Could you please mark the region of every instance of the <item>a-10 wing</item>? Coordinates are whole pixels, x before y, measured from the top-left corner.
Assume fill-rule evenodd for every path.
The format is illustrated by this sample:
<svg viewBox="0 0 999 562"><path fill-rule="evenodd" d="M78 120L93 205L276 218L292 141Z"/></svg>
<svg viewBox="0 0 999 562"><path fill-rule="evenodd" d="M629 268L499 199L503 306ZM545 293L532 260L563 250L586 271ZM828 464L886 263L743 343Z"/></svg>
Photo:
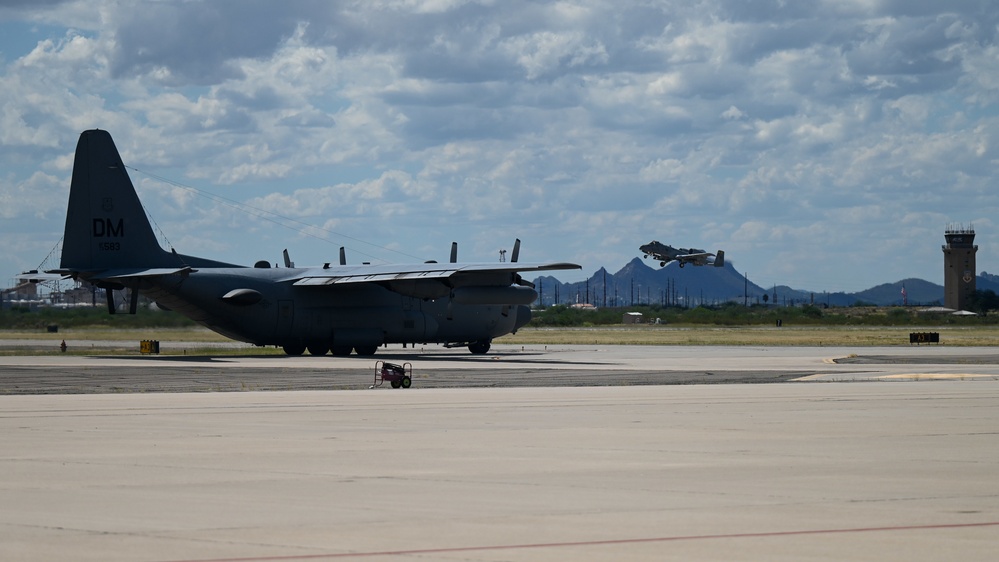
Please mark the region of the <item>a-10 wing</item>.
<svg viewBox="0 0 999 562"><path fill-rule="evenodd" d="M715 254L701 251L701 252L681 254L674 258L682 263L687 262L697 265L704 265L708 263L708 257L714 257Z"/></svg>

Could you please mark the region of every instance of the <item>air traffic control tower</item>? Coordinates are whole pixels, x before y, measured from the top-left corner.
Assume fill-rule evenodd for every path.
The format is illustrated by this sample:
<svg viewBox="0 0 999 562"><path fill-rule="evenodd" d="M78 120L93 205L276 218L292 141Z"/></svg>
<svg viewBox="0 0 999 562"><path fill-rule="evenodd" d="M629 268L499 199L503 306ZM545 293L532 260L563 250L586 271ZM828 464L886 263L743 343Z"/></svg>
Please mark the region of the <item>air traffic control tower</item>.
<svg viewBox="0 0 999 562"><path fill-rule="evenodd" d="M946 245L942 246L944 257L944 307L963 311L969 303L976 290L976 253L979 247L974 244L975 231L973 227L955 226L948 226L945 232Z"/></svg>

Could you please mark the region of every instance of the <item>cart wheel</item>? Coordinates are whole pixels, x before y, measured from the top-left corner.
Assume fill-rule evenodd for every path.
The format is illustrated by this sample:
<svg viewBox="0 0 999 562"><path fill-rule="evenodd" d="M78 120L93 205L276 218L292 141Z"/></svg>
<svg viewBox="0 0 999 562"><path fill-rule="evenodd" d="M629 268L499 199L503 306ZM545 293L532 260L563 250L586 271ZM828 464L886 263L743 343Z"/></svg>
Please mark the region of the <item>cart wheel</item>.
<svg viewBox="0 0 999 562"><path fill-rule="evenodd" d="M402 388L407 388L407 389L411 387L412 383L411 377L407 376L403 376L401 380L401 384Z"/></svg>
<svg viewBox="0 0 999 562"><path fill-rule="evenodd" d="M400 380L398 379L392 379L391 382L391 387L394 388L399 388L402 384Z"/></svg>

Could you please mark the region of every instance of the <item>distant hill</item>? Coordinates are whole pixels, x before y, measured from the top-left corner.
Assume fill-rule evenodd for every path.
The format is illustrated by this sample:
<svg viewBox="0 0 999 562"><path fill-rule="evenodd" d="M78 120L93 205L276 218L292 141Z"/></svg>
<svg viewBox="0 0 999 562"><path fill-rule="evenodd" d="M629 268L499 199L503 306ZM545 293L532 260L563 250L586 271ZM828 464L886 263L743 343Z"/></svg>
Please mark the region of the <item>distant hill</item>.
<svg viewBox="0 0 999 562"><path fill-rule="evenodd" d="M983 271L976 279L976 288L982 291L991 290L999 295L999 275L994 275Z"/></svg>
<svg viewBox="0 0 999 562"><path fill-rule="evenodd" d="M942 286L931 283L920 279L911 278L901 281L880 285L854 294L860 301L881 306L890 305L903 305L902 289L905 289L907 303L911 305L921 304L928 305L938 305L942 303L944 290Z"/></svg>
<svg viewBox="0 0 999 562"><path fill-rule="evenodd" d="M682 304L687 302L692 306L716 303L743 298L745 279L729 262L722 268L707 266L698 267L690 265L681 268L674 262L663 268L651 267L636 257L617 272L613 274L602 268L585 281L564 284L549 276L536 279L535 283L541 294L541 302L545 305L555 304L557 290L559 303L588 303L600 306L624 306L636 303ZM763 289L751 283L747 285L752 299L763 294Z"/></svg>
<svg viewBox="0 0 999 562"><path fill-rule="evenodd" d="M883 306L899 305L903 303L902 289L904 285L908 305L940 305L943 300L943 287L921 279L911 278L880 285L855 293L816 293L783 286L764 288L746 280L745 276L737 271L731 261L720 267L687 265L681 269L675 261L660 269L657 262L648 262L636 257L615 273L611 273L602 267L587 280L573 283L562 283L550 276L536 278L534 282L541 295L539 301L542 305L584 303L600 306L627 306L633 304L689 305L714 304L731 301L738 302L777 304L783 306L806 304L837 306L849 306L861 303ZM977 279L977 289L999 291L999 276L983 272Z"/></svg>

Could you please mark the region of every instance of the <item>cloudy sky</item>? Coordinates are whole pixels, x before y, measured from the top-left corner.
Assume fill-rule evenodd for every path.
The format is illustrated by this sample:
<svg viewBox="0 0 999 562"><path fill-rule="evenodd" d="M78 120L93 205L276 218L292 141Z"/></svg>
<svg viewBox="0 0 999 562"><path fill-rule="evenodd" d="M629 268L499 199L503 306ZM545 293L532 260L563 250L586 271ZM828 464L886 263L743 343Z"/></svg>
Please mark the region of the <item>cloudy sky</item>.
<svg viewBox="0 0 999 562"><path fill-rule="evenodd" d="M725 252L758 285L787 284L803 290L853 291L914 276L942 284L944 230L950 225L973 225L978 233L978 270L999 273L999 12L991 0L705 0L540 2L439 0L253 1L0 0L0 245L0 284L7 286L17 272L38 267L62 237L73 152L80 131L97 127L111 132L147 209L169 245L180 252L248 264L262 258L276 263L285 247L299 265L335 261L339 246L346 246L350 262L446 261L451 241L458 241L461 261L492 261L519 236L522 261L575 261L584 270L556 275L564 281L581 280L602 266L613 272L640 254L637 246L652 240Z"/></svg>

